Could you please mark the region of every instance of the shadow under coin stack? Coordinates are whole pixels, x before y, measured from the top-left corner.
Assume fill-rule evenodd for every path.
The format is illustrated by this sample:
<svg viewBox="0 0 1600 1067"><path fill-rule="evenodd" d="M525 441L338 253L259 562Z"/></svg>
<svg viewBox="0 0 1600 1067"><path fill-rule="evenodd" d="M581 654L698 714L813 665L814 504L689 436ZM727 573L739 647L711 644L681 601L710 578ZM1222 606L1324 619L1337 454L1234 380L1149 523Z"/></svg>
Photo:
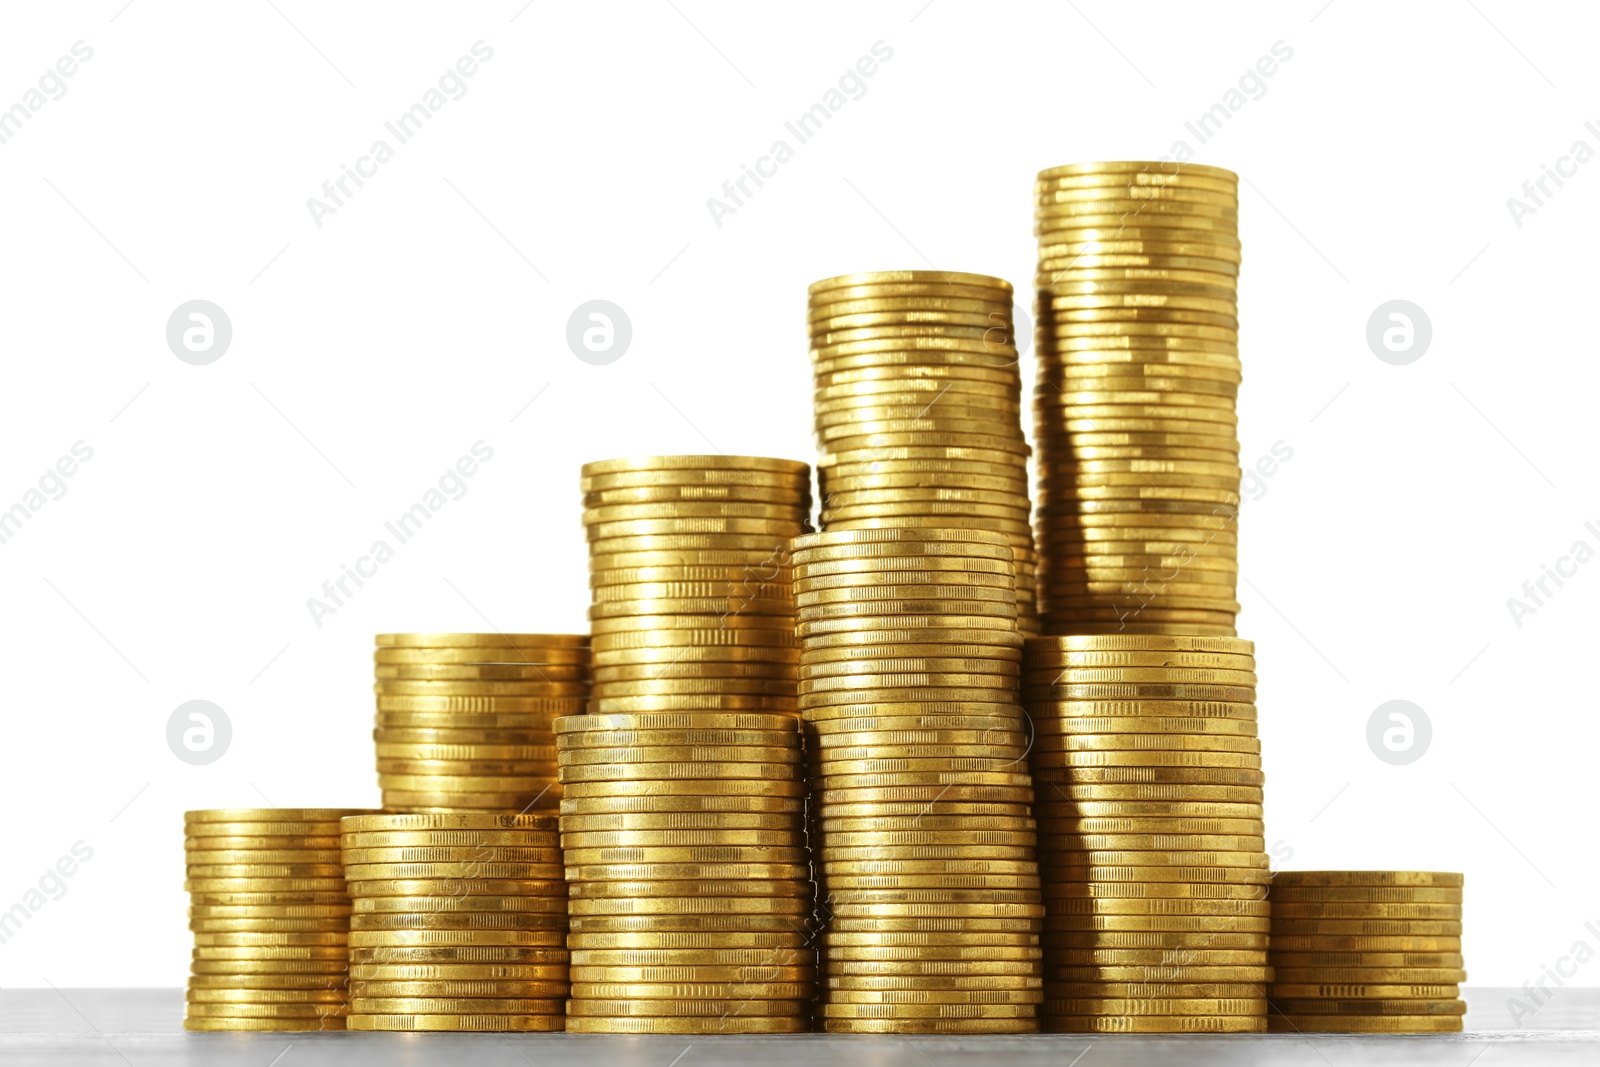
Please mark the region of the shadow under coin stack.
<svg viewBox="0 0 1600 1067"><path fill-rule="evenodd" d="M1458 988L1466 976L1461 950L1463 874L1410 871L1279 871L1272 877L1272 960L1276 974L1268 993L1271 1004L1270 1030L1291 1033L1433 1033L1462 1031L1466 1007Z"/></svg>
<svg viewBox="0 0 1600 1067"><path fill-rule="evenodd" d="M1240 471L1235 403L1240 376L1236 295L1240 260L1236 174L1219 168L1177 163L1115 162L1068 165L1042 171L1036 184L1038 378L1035 403L1040 485L1036 520L1040 558L1040 608L1045 633L1235 634Z"/></svg>
<svg viewBox="0 0 1600 1067"><path fill-rule="evenodd" d="M807 535L792 544L801 645L801 699L811 759L814 846L826 895L819 907L825 992L820 1010L824 1030L848 1033L1026 1033L1038 1030L1040 901L1025 721L1016 695L1019 652L1010 537L961 529L872 529Z"/></svg>
<svg viewBox="0 0 1600 1067"><path fill-rule="evenodd" d="M583 710L590 693L588 637L584 635L434 633L377 635L375 661L377 771L386 809L398 812L459 811L523 812L531 808L553 808L559 800L551 722L556 716Z"/></svg>
<svg viewBox="0 0 1600 1067"><path fill-rule="evenodd" d="M195 936L184 1028L193 1031L290 1031L346 1029L348 948L351 908L338 846L340 818L358 810L273 808L204 810L185 812L186 888L190 894L189 925Z"/></svg>
<svg viewBox="0 0 1600 1067"><path fill-rule="evenodd" d="M815 384L816 431L824 457L819 464L822 528L829 530L906 527L970 528L1003 533L1014 553L1019 631L1037 634L1034 546L1026 467L1029 451L1021 427L1021 383L1013 327L1013 290L1005 280L977 274L917 270L858 273L821 280L810 286L809 329Z"/></svg>
<svg viewBox="0 0 1600 1067"><path fill-rule="evenodd" d="M1046 906L1045 1029L1058 1032L1260 1032L1266 1030L1270 874L1265 850L1252 643L1235 638L1144 635L1088 635L1030 638L1023 655L1023 698L1036 733L1033 761Z"/></svg>
<svg viewBox="0 0 1600 1067"><path fill-rule="evenodd" d="M787 539L810 529L810 469L799 461L741 456L658 456L592 462L581 468L593 603L589 610L596 669L591 712L796 711L794 605L787 558Z"/></svg>
<svg viewBox="0 0 1600 1067"><path fill-rule="evenodd" d="M564 717L556 725L564 793L561 818L562 844L571 899L572 984L567 1030L590 1033L759 1034L807 1031L815 992L814 952L808 945L812 895L804 831L804 767L798 718L791 713L605 713Z"/></svg>
<svg viewBox="0 0 1600 1067"><path fill-rule="evenodd" d="M554 814L373 814L342 820L342 851L354 912L350 919L350 1012L346 1029L377 1031L559 1031L564 1029L564 1005L568 990L566 893Z"/></svg>

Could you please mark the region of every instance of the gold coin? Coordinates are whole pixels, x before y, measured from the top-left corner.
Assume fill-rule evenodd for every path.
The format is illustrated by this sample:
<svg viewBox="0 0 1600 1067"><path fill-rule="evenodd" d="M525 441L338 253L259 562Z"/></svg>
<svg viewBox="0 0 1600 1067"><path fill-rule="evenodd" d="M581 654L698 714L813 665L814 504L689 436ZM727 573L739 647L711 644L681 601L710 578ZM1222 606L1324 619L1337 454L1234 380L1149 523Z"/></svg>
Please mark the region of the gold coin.
<svg viewBox="0 0 1600 1067"><path fill-rule="evenodd" d="M1464 876L1458 873L1407 871L1280 871L1274 881L1275 888L1330 888L1405 887L1460 888L1464 882Z"/></svg>
<svg viewBox="0 0 1600 1067"><path fill-rule="evenodd" d="M1415 919L1344 919L1275 917L1274 930L1288 937L1299 935L1316 935L1320 936L1349 934L1358 935L1458 935L1462 933L1461 920Z"/></svg>
<svg viewBox="0 0 1600 1067"><path fill-rule="evenodd" d="M346 978L343 969L337 972L315 973L230 972L218 973L193 973L189 975L186 996L189 1001L204 1003L253 1002L276 1003L312 1003L341 1004L346 998Z"/></svg>
<svg viewBox="0 0 1600 1067"><path fill-rule="evenodd" d="M380 949L409 947L454 946L559 947L565 943L566 935L564 929L423 929L350 931L349 940L351 948L369 948Z"/></svg>
<svg viewBox="0 0 1600 1067"><path fill-rule="evenodd" d="M546 715L581 713L587 703L587 688L582 692L563 697L515 696L474 696L466 695L444 696L415 695L405 696L379 695L375 704L381 720L391 725L404 725L408 721L402 716L410 716L410 722L419 726L486 726L540 721ZM482 716L515 714L515 719L487 720ZM417 717L424 715L452 717L434 722ZM465 718L465 713L479 716L477 720Z"/></svg>
<svg viewBox="0 0 1600 1067"><path fill-rule="evenodd" d="M565 966L569 956L568 950L558 945L535 946L527 945L446 944L351 946L348 959L352 968L370 964L389 966L433 965L437 964L466 965L504 964Z"/></svg>
<svg viewBox="0 0 1600 1067"><path fill-rule="evenodd" d="M796 763L722 762L668 762L624 765L614 764L564 764L561 769L562 781L568 785L620 781L660 781L680 779L787 781L801 782L805 771Z"/></svg>
<svg viewBox="0 0 1600 1067"><path fill-rule="evenodd" d="M374 676L381 680L471 681L478 680L529 681L542 683L579 682L586 680L588 675L588 663L565 665L511 662L504 663L430 664L375 664Z"/></svg>
<svg viewBox="0 0 1600 1067"><path fill-rule="evenodd" d="M326 1002L286 1003L206 1003L188 1002L185 1006L186 1018L191 1019L204 1019L214 1017L232 1019L315 1019L325 1016L345 1013L344 1004L338 999Z"/></svg>
<svg viewBox="0 0 1600 1067"><path fill-rule="evenodd" d="M563 815L563 833L639 831L734 830L796 831L803 825L801 814L709 812L663 813L617 813L594 815Z"/></svg>
<svg viewBox="0 0 1600 1067"><path fill-rule="evenodd" d="M770 472L801 478L809 474L809 466L803 462L778 458L718 454L714 455L683 455L616 458L585 463L581 469L581 476L586 479L612 474L645 471L699 471Z"/></svg>
<svg viewBox="0 0 1600 1067"><path fill-rule="evenodd" d="M650 865L688 863L728 863L757 862L773 864L800 864L808 858L805 848L776 846L705 845L701 846L627 846L586 848L570 847L565 850L568 868L592 865Z"/></svg>
<svg viewBox="0 0 1600 1067"><path fill-rule="evenodd" d="M1274 995L1271 1000L1274 1010L1288 1017L1341 1015L1374 1016L1460 1016L1466 1013L1466 1004L1458 998L1440 999L1411 998L1391 999L1339 999L1317 996L1305 998L1285 998Z"/></svg>
<svg viewBox="0 0 1600 1067"><path fill-rule="evenodd" d="M537 788L523 788L511 793L492 793L400 791L385 787L383 794L385 806L393 811L423 813L459 810L506 813L525 811L531 808L553 808L560 800L560 784L552 780L546 780Z"/></svg>
<svg viewBox="0 0 1600 1067"><path fill-rule="evenodd" d="M368 1012L371 1000L395 998L409 999L426 998L492 998L507 1002L495 1006L503 1009L510 1001L544 1000L550 998L565 999L570 985L564 974L560 979L539 981L490 979L472 980L433 980L351 981L351 1010ZM476 1010L481 1010L486 1006L479 1002Z"/></svg>
<svg viewBox="0 0 1600 1067"><path fill-rule="evenodd" d="M638 915L572 916L570 929L573 936L654 933L692 933L710 936L725 933L777 933L786 935L804 927L804 921L791 914L693 914L689 915Z"/></svg>
<svg viewBox="0 0 1600 1067"><path fill-rule="evenodd" d="M502 1014L509 1015L548 1015L561 1016L566 1001L561 997L537 999L514 998L458 997L416 997L387 997L351 998L350 1007L352 1015L415 1015L469 1013Z"/></svg>
<svg viewBox="0 0 1600 1067"><path fill-rule="evenodd" d="M572 1001L601 1002L611 1000L741 1002L762 1002L758 1010L764 1010L766 1001L786 1000L810 1003L815 987L809 982L700 982L664 983L622 982L618 983L582 982L572 984Z"/></svg>
<svg viewBox="0 0 1600 1067"><path fill-rule="evenodd" d="M369 814L370 809L260 808L250 809L219 809L191 810L184 813L186 832L204 832L188 830L194 824L235 823L269 823L278 822L301 823L336 823L345 816Z"/></svg>
<svg viewBox="0 0 1600 1067"><path fill-rule="evenodd" d="M808 489L809 469L788 468L780 470L743 464L738 466L704 467L668 467L621 469L605 473L583 474L580 479L580 490L586 494L603 490L634 487L679 486L725 487L735 491L763 487L779 487L802 493Z"/></svg>
<svg viewBox="0 0 1600 1067"><path fill-rule="evenodd" d="M1458 953L1461 947L1459 935L1279 935L1274 938L1274 951L1293 952L1319 952L1338 951L1424 953Z"/></svg>
<svg viewBox="0 0 1600 1067"><path fill-rule="evenodd" d="M201 978L226 986L231 979L247 978L266 980L301 977L317 980L342 979L347 966L347 954L341 949L324 958L298 959L251 958L195 958L190 962L191 981Z"/></svg>
<svg viewBox="0 0 1600 1067"><path fill-rule="evenodd" d="M349 966L351 980L365 982L370 989L380 983L472 982L476 981L566 983L570 968L566 962L557 963L405 964L358 963Z"/></svg>
<svg viewBox="0 0 1600 1067"><path fill-rule="evenodd" d="M768 862L763 860L750 862L740 861L723 862L711 861L573 864L567 870L571 883L622 882L655 882L741 880L792 880L809 878L809 868L803 864L788 862ZM573 897L582 895L574 890Z"/></svg>
<svg viewBox="0 0 1600 1067"><path fill-rule="evenodd" d="M808 939L805 933L793 930L743 931L716 930L712 931L685 930L681 931L652 931L571 933L566 940L571 950L678 949L800 949L806 946Z"/></svg>
<svg viewBox="0 0 1600 1067"><path fill-rule="evenodd" d="M572 832L562 834L562 845L565 850L604 848L722 846L791 846L799 844L800 832L795 826L777 829L719 829L625 830Z"/></svg>
<svg viewBox="0 0 1600 1067"><path fill-rule="evenodd" d="M785 779L766 781L758 779L711 779L701 777L675 781L642 779L567 783L564 797L575 799L611 797L658 797L695 796L730 797L769 796L777 798L805 796L805 785L803 781Z"/></svg>
<svg viewBox="0 0 1600 1067"><path fill-rule="evenodd" d="M571 1015L566 1020L566 1030L573 1033L618 1034L759 1034L804 1033L810 1029L809 1018L797 1015L774 1017L753 1015L747 1011L743 1014L736 1014L688 1017L595 1017Z"/></svg>
<svg viewBox="0 0 1600 1067"><path fill-rule="evenodd" d="M1462 1018L1458 1016L1366 1016L1352 1015L1296 1016L1288 1017L1275 1014L1269 1018L1269 1030L1273 1032L1306 1033L1431 1033L1460 1032L1463 1028Z"/></svg>
<svg viewBox="0 0 1600 1067"><path fill-rule="evenodd" d="M580 668L590 661L587 643L569 647L518 645L413 648L389 646L376 648L372 654L376 665L436 665L529 664L552 665L564 670Z"/></svg>
<svg viewBox="0 0 1600 1067"><path fill-rule="evenodd" d="M435 862L351 864L345 870L350 883L370 881L411 880L472 879L478 878L498 880L524 879L533 881L560 880L564 875L559 861L537 863L463 862Z"/></svg>
<svg viewBox="0 0 1600 1067"><path fill-rule="evenodd" d="M351 916L350 930L372 932L411 930L448 931L509 930L564 930L566 926L565 910L540 912L529 910L519 912L446 910L426 912L419 909L411 913L401 912L362 913Z"/></svg>
<svg viewBox="0 0 1600 1067"><path fill-rule="evenodd" d="M572 917L624 916L681 917L704 915L713 916L791 916L809 914L811 906L809 897L799 895L763 897L753 895L717 897L695 896L649 896L627 901L619 898L577 899L570 902Z"/></svg>
<svg viewBox="0 0 1600 1067"><path fill-rule="evenodd" d="M187 822L185 826L186 843L217 838L242 838L251 840L320 837L338 834L339 819L315 822ZM283 847L282 843L265 847Z"/></svg>
<svg viewBox="0 0 1600 1067"><path fill-rule="evenodd" d="M801 798L786 796L761 797L747 796L638 796L581 798L569 795L563 798L561 809L563 816L609 816L639 814L676 815L753 814L789 817L803 813L804 803Z"/></svg>
<svg viewBox="0 0 1600 1067"><path fill-rule="evenodd" d="M549 1014L352 1014L346 1021L348 1030L357 1031L444 1032L557 1032L567 1029L565 1020L557 1010Z"/></svg>
<svg viewBox="0 0 1600 1067"><path fill-rule="evenodd" d="M1409 921L1416 920L1461 920L1462 908L1460 902L1444 903L1303 903L1278 900L1274 893L1273 916L1286 920L1324 921L1333 919Z"/></svg>
<svg viewBox="0 0 1600 1067"><path fill-rule="evenodd" d="M379 679L373 683L374 692L381 697L407 696L414 697L513 697L554 699L568 697L585 698L591 689L588 682L484 681L424 681ZM518 710L511 708L495 706L483 710ZM392 710L389 706L379 710ZM469 707L460 710L475 710Z"/></svg>
<svg viewBox="0 0 1600 1067"><path fill-rule="evenodd" d="M324 1031L345 1030L345 1017L307 1018L284 1018L272 1019L229 1017L207 1017L203 1018L185 1018L183 1022L184 1030L192 1032L227 1032L232 1031L275 1032Z"/></svg>
<svg viewBox="0 0 1600 1067"><path fill-rule="evenodd" d="M1286 983L1279 981L1269 987L1269 997L1275 1005L1293 1000L1327 998L1346 1003L1353 1001L1408 1001L1421 1000L1438 1001L1459 999L1459 986L1455 984L1435 985L1392 984L1388 985L1315 983L1307 984ZM1409 1011L1406 1014L1424 1014Z"/></svg>
<svg viewBox="0 0 1600 1067"><path fill-rule="evenodd" d="M301 851L315 852L339 846L336 827L323 835L295 835L268 837L231 837L215 836L187 837L184 844L186 853L221 851L264 851L274 853Z"/></svg>
<svg viewBox="0 0 1600 1067"><path fill-rule="evenodd" d="M523 900L561 896L565 891L564 875L559 874L552 878L540 879L496 879L472 875L456 878L416 879L375 879L352 881L349 886L353 905L356 910L384 910L379 902L390 899L441 898L459 900L463 911L490 907L476 903L478 898Z"/></svg>
<svg viewBox="0 0 1600 1067"><path fill-rule="evenodd" d="M213 905L192 903L188 910L189 917L199 919L245 919L268 918L293 919L333 919L350 915L351 909L350 900L346 899L341 903L332 905L302 904L280 905Z"/></svg>
<svg viewBox="0 0 1600 1067"><path fill-rule="evenodd" d="M1324 967L1276 967L1274 980L1281 985L1302 984L1307 986L1397 984L1409 987L1421 984L1432 984L1452 987L1468 980L1466 971L1459 968L1437 967L1395 967L1328 966Z"/></svg>
<svg viewBox="0 0 1600 1067"><path fill-rule="evenodd" d="M423 816L411 826L427 825L420 820L430 819L434 828L365 830L354 828L365 823L352 824L341 837L343 845L358 848L437 846L460 847L503 846L550 847L559 828L558 818L548 814L526 814L519 816L492 816L475 818L465 812L435 817Z"/></svg>
<svg viewBox="0 0 1600 1067"><path fill-rule="evenodd" d="M835 1020L869 1020L892 1021L929 1019L970 1021L989 1020L1033 1019L1036 1009L1033 1003L1008 1004L960 1003L951 1004L931 1003L854 1003L842 1002L831 996L821 1007L823 1016L831 1022Z"/></svg>
<svg viewBox="0 0 1600 1067"><path fill-rule="evenodd" d="M601 764L714 763L766 763L779 764L799 762L802 755L797 735L790 734L791 744L766 747L730 745L674 745L655 743L638 733L614 738L620 741L638 740L640 744L611 747L586 747L566 744L568 735L562 735L559 762L563 769Z"/></svg>

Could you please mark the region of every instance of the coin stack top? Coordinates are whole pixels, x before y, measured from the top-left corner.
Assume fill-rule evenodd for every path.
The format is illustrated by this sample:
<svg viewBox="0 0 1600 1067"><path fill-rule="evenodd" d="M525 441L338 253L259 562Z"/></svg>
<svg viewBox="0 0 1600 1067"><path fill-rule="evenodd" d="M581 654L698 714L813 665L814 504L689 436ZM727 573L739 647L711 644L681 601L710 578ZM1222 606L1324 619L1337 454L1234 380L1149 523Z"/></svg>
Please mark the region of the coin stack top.
<svg viewBox="0 0 1600 1067"><path fill-rule="evenodd" d="M801 649L801 691L811 763L814 843L824 895L818 914L825 986L820 1023L830 1033L1033 1033L1038 1027L1040 899L1025 722L1017 700L1019 636L1010 540L1005 534L963 529L876 528L809 535L793 543Z"/></svg>
<svg viewBox="0 0 1600 1067"><path fill-rule="evenodd" d="M602 713L564 717L555 723L562 780L561 841L571 897L572 984L567 1030L592 1033L790 1033L806 1031L814 993L815 969L806 931L813 907L804 829L804 768L798 719L788 712L696 712Z"/></svg>
<svg viewBox="0 0 1600 1067"><path fill-rule="evenodd" d="M1463 875L1456 873L1410 871L1279 871L1272 878L1271 958L1274 966L1269 1030L1294 1033L1433 1033L1462 1031L1466 1007L1458 988L1466 978L1461 952Z"/></svg>
<svg viewBox="0 0 1600 1067"><path fill-rule="evenodd" d="M533 634L414 633L377 635L374 655L377 699L375 739L378 775L386 809L397 812L472 811L516 812L554 806L559 799L551 721L557 716L583 709L590 695L588 639L587 635Z"/></svg>
<svg viewBox="0 0 1600 1067"><path fill-rule="evenodd" d="M810 286L808 321L815 382L816 432L823 455L818 467L824 530L911 527L969 528L1004 533L1013 553L1020 631L1036 633L1034 548L1026 468L1029 451L1020 424L1021 386L1012 318L1013 296L1011 284L990 276L929 270L857 273L824 279Z"/></svg>
<svg viewBox="0 0 1600 1067"><path fill-rule="evenodd" d="M345 1030L347 1010L347 946L351 912L338 845L340 818L360 812L349 809L270 808L197 810L185 813L186 887L190 895L189 926L195 937L184 1025L190 1031Z"/></svg>
<svg viewBox="0 0 1600 1067"><path fill-rule="evenodd" d="M1023 698L1037 734L1032 752L1046 909L1045 1029L1075 1032L1257 1032L1265 1030L1270 875L1263 839L1261 766L1257 739L1253 645L1235 638L1132 635L1045 636L1028 641L1023 657Z"/></svg>
<svg viewBox="0 0 1600 1067"><path fill-rule="evenodd" d="M350 919L350 1030L405 1031L558 1031L564 1029L564 1005L568 990L567 901L554 814L459 813L368 814L341 820L341 849L354 912Z"/></svg>
<svg viewBox="0 0 1600 1067"><path fill-rule="evenodd" d="M1236 294L1240 260L1236 174L1219 168L1177 163L1114 162L1069 165L1042 171L1036 183L1038 381L1035 406L1040 481L1036 519L1040 558L1040 608L1046 633L1235 634L1240 469L1235 401L1240 380Z"/></svg>

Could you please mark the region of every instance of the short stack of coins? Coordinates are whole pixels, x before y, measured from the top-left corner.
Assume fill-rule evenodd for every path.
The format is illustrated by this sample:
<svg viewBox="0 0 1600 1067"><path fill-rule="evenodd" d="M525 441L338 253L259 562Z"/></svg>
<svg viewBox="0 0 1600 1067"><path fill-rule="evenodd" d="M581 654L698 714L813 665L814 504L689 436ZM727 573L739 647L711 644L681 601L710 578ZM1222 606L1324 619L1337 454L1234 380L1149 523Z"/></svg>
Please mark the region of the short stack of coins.
<svg viewBox="0 0 1600 1067"><path fill-rule="evenodd" d="M288 1031L345 1029L347 1010L347 945L351 911L339 849L340 817L359 813L348 809L204 809L185 813L186 887L190 895L189 926L195 938L184 1025L190 1031Z"/></svg>
<svg viewBox="0 0 1600 1067"><path fill-rule="evenodd" d="M559 800L551 722L556 716L583 710L590 694L588 636L567 634L419 633L377 635L375 661L377 771L385 809L396 812L473 811L523 812L531 808L554 808Z"/></svg>
<svg viewBox="0 0 1600 1067"><path fill-rule="evenodd" d="M825 896L818 909L824 986L820 1024L829 1032L982 1034L1037 1032L1041 993L1039 932L1042 920L1025 721L1016 693L1020 650L1009 537L977 530L883 528L811 534L793 543L801 664L801 698L811 764L814 848Z"/></svg>
<svg viewBox="0 0 1600 1067"><path fill-rule="evenodd" d="M1466 1008L1458 984L1467 978L1461 953L1463 874L1413 871L1279 871L1272 878L1271 956L1275 974L1267 993L1270 1001L1269 1029L1280 1033L1434 1033L1462 1031Z"/></svg>
<svg viewBox="0 0 1600 1067"><path fill-rule="evenodd" d="M1036 522L1040 560L1040 608L1046 633L1163 633L1231 636L1235 633L1237 517L1241 476L1235 403L1240 377L1236 296L1240 261L1236 174L1219 168L1177 163L1115 162L1068 165L1042 171L1036 183L1038 381L1034 401L1040 478Z"/></svg>
<svg viewBox="0 0 1600 1067"><path fill-rule="evenodd" d="M694 455L628 458L588 463L582 469L583 517L589 544L592 644L595 660L592 712L796 711L794 609L787 555L787 540L810 529L810 468L802 462L758 457Z"/></svg>
<svg viewBox="0 0 1600 1067"><path fill-rule="evenodd" d="M586 1033L760 1034L805 1032L815 993L814 953L808 942L813 901L804 825L805 775L799 720L790 712L689 712L594 713L562 718L555 723L562 778L561 839L571 897L572 983L567 1030Z"/></svg>
<svg viewBox="0 0 1600 1067"><path fill-rule="evenodd" d="M1132 635L1046 636L1028 640L1023 657L1023 700L1037 732L1032 753L1046 906L1044 1027L1057 1032L1258 1032L1266 1030L1270 874L1265 850L1252 643L1235 638Z"/></svg>
<svg viewBox="0 0 1600 1067"><path fill-rule="evenodd" d="M973 528L1006 534L1014 553L1018 601L1018 627L1024 634L1037 633L1034 548L1026 465L1029 452L1021 427L1021 382L1013 326L1013 291L1009 282L989 276L928 270L857 273L824 279L810 286L808 319L814 376L816 431L824 457L819 464L822 529L835 530L898 527Z"/></svg>
<svg viewBox="0 0 1600 1067"><path fill-rule="evenodd" d="M554 813L506 814L464 812L452 814L372 814L342 819L341 846L353 911L349 921L350 1012L346 1029L378 1031L561 1031L568 988L567 900Z"/></svg>

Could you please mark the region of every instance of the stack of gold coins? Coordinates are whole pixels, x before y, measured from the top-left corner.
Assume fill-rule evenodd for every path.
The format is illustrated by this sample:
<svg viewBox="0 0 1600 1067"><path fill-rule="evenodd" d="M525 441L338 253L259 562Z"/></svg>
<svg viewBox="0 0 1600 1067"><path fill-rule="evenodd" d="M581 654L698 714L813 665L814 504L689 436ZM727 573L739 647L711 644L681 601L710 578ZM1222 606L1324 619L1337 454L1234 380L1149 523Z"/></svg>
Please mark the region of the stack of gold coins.
<svg viewBox="0 0 1600 1067"><path fill-rule="evenodd" d="M1037 634L1034 548L1026 466L1029 451L1021 427L1021 382L1013 326L1013 291L1009 283L986 275L917 270L858 273L825 279L810 286L809 329L815 381L816 430L824 458L818 463L824 530L908 527L970 528L1003 533L1014 553L1019 630Z"/></svg>
<svg viewBox="0 0 1600 1067"><path fill-rule="evenodd" d="M887 529L818 533L795 540L793 551L801 656L801 698L811 760L814 843L826 897L819 910L825 991L820 1009L823 1028L834 1033L1034 1033L1041 994L1039 933L1042 919L1025 722L1016 692L1020 644L1008 536L970 529Z"/></svg>
<svg viewBox="0 0 1600 1067"><path fill-rule="evenodd" d="M465 812L453 814L384 814L345 818L341 826L342 853L354 912L350 919L350 1030L417 1031L558 1031L564 1028L564 1005L568 990L567 905L555 815Z"/></svg>
<svg viewBox="0 0 1600 1067"><path fill-rule="evenodd" d="M787 554L788 539L810 529L810 470L805 463L771 458L715 455L643 457L592 462L581 468L593 603L589 608L595 658L594 687L591 712L796 711L794 609Z"/></svg>
<svg viewBox="0 0 1600 1067"><path fill-rule="evenodd" d="M1258 1032L1266 1029L1270 874L1265 850L1252 643L1237 638L1133 635L1048 636L1029 640L1023 655L1023 697L1036 732L1033 760L1046 905L1046 1029L1076 1032Z"/></svg>
<svg viewBox="0 0 1600 1067"><path fill-rule="evenodd" d="M1177 163L1117 162L1065 165L1040 172L1036 185L1038 379L1035 400L1040 486L1036 521L1040 555L1040 607L1046 633L1164 633L1232 636L1235 632L1237 516L1241 478L1235 402L1240 376L1236 295L1240 260L1236 174L1219 168Z"/></svg>
<svg viewBox="0 0 1600 1067"><path fill-rule="evenodd" d="M185 1029L195 1031L344 1030L347 1012L347 944L351 911L339 850L339 822L351 809L203 809L185 813L186 887L190 895L189 924L195 943L187 993Z"/></svg>
<svg viewBox="0 0 1600 1067"><path fill-rule="evenodd" d="M604 713L565 717L555 723L562 780L561 839L571 897L572 986L567 1030L592 1033L793 1033L807 1030L815 990L813 952L808 946L812 896L805 844L802 741L797 718L788 712L692 713Z"/></svg>
<svg viewBox="0 0 1600 1067"><path fill-rule="evenodd" d="M1466 978L1461 950L1463 874L1411 871L1279 871L1272 878L1271 958L1276 972L1268 993L1270 1001L1269 1030L1285 1032L1429 1033L1462 1031L1466 1007L1458 987Z"/></svg>
<svg viewBox="0 0 1600 1067"><path fill-rule="evenodd" d="M559 800L551 722L556 716L583 710L590 694L587 635L420 633L377 635L375 661L377 771L386 809L399 812L476 810L520 812L533 808L553 808Z"/></svg>

